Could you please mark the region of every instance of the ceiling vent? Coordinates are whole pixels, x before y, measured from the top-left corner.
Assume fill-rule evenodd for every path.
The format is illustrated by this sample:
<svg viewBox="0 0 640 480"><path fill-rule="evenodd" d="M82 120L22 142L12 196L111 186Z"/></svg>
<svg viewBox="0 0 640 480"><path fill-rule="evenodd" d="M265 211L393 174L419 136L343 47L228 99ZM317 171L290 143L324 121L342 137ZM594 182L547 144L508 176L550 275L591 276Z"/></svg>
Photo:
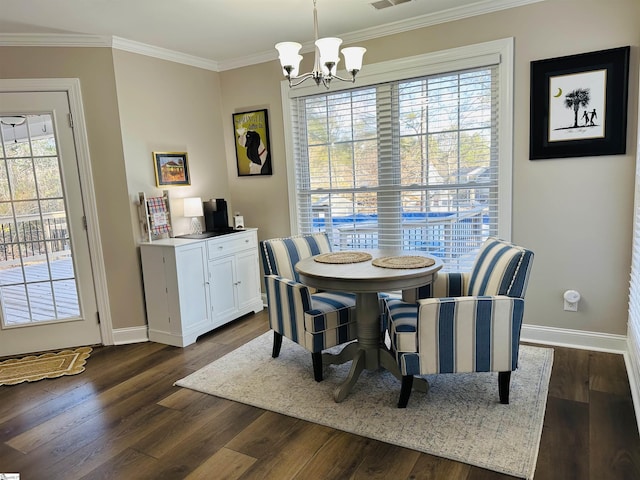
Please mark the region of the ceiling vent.
<svg viewBox="0 0 640 480"><path fill-rule="evenodd" d="M413 0L379 0L381 1L372 2L371 4L374 8L378 10L394 6L412 1Z"/></svg>

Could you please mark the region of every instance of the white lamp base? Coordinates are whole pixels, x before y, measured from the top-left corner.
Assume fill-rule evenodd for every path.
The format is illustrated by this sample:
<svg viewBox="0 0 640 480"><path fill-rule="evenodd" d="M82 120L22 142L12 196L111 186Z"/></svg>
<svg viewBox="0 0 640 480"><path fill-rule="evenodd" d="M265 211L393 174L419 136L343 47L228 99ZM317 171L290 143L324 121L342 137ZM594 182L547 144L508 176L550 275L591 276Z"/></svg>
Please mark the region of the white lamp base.
<svg viewBox="0 0 640 480"><path fill-rule="evenodd" d="M202 227L199 218L195 217L194 216L191 220L191 233L194 234L201 234L202 232Z"/></svg>

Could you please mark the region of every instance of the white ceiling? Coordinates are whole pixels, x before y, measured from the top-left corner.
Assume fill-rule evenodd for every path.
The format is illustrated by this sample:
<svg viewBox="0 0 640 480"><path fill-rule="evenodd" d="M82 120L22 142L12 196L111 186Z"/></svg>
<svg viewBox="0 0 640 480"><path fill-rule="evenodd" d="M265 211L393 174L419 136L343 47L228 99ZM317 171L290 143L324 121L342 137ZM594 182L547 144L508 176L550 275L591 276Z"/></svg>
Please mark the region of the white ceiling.
<svg viewBox="0 0 640 480"><path fill-rule="evenodd" d="M281 41L296 41L305 45L303 51L308 51L313 39L313 0L3 0L0 9L0 45L35 44L34 38L50 42L58 35L70 42L68 34L104 36L121 45L133 43L171 51L205 60L221 70L278 58L273 45ZM377 11L371 4L377 0L317 0L319 36L340 36L346 43L355 44L359 41L446 21L513 7L542 0L414 0Z"/></svg>

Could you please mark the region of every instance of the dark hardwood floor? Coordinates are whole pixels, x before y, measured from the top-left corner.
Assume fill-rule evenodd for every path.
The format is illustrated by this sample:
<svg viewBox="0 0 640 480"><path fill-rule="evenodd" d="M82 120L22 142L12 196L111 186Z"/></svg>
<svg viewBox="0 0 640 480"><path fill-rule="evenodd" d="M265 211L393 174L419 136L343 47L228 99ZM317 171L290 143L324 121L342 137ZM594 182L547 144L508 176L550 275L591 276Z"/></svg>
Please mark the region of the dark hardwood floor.
<svg viewBox="0 0 640 480"><path fill-rule="evenodd" d="M243 318L199 339L197 343L184 349L153 343L95 348L83 374L0 388L0 472L19 472L22 480L79 479L300 479L395 479L498 480L512 477L346 433L260 409L173 386L174 381L194 371L268 330L266 313ZM640 479L640 442L623 357L618 355L555 347L555 357L535 479L568 480Z"/></svg>

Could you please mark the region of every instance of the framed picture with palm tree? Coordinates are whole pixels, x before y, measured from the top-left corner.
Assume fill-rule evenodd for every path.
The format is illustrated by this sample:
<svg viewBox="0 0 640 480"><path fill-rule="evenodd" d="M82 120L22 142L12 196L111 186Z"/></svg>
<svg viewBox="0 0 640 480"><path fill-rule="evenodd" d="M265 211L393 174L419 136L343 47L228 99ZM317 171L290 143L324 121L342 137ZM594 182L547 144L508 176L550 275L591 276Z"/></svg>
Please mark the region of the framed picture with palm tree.
<svg viewBox="0 0 640 480"><path fill-rule="evenodd" d="M530 129L530 160L540 159L621 154L626 153L627 107L630 46L531 62Z"/></svg>

